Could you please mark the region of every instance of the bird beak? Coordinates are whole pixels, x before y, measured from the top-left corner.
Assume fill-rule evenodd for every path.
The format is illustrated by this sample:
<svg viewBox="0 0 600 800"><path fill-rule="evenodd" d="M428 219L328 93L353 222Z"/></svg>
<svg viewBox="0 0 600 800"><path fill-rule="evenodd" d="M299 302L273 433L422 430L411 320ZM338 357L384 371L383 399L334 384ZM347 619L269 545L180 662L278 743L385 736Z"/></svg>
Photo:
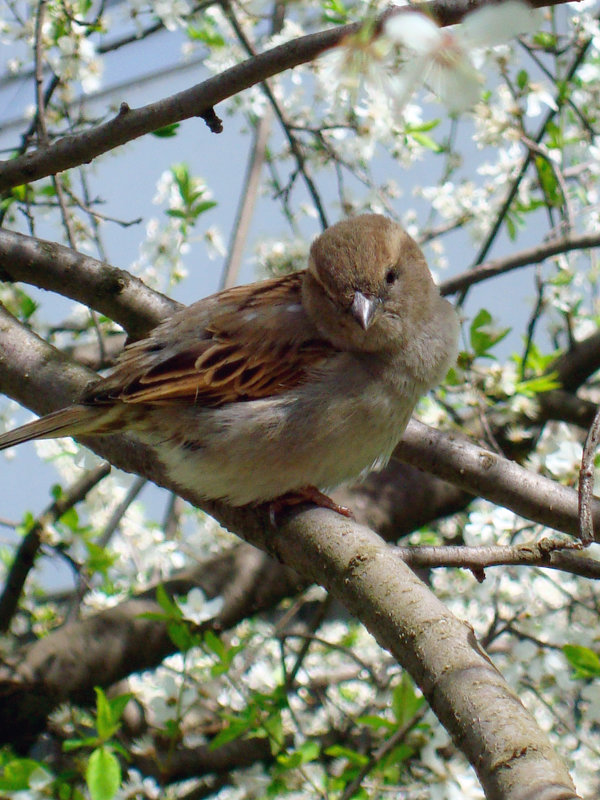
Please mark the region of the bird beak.
<svg viewBox="0 0 600 800"><path fill-rule="evenodd" d="M381 302L379 298L370 296L366 296L359 291L355 291L354 298L350 310L356 320L365 331L369 328L379 303Z"/></svg>

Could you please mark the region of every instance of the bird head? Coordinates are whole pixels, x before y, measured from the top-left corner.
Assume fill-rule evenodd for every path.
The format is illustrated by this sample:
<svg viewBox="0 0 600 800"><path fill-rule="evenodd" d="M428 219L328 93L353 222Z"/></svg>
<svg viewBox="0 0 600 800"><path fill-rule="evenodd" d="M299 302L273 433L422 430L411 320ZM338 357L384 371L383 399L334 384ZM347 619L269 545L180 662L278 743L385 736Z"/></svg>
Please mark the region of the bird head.
<svg viewBox="0 0 600 800"><path fill-rule="evenodd" d="M341 349L374 352L402 347L406 337L417 329L438 295L421 249L399 224L381 215L365 214L339 222L319 236L312 245L303 290L303 299L310 317L321 333Z"/></svg>

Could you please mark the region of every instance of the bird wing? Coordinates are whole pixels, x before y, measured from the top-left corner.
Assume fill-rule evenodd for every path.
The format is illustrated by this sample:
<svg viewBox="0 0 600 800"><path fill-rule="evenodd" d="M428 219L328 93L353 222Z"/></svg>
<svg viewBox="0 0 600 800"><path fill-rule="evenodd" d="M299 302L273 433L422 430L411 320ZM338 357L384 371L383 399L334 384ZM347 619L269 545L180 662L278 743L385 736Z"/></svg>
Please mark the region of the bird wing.
<svg viewBox="0 0 600 800"><path fill-rule="evenodd" d="M83 399L84 403L104 403L119 400L126 403L167 404L181 401L213 406L277 395L303 382L308 372L321 364L335 352L333 346L319 338L317 331L308 319L301 303L302 272L256 284L230 289L200 301L178 312L160 325L146 338L126 347L114 372L91 388Z"/></svg>

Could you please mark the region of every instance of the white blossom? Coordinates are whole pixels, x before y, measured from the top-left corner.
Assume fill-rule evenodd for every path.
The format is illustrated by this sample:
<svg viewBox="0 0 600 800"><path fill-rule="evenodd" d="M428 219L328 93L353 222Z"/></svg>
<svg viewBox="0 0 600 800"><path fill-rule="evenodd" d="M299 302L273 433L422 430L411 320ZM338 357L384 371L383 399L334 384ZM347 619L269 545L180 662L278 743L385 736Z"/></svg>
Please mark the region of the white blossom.
<svg viewBox="0 0 600 800"><path fill-rule="evenodd" d="M184 17L190 13L190 6L187 0L157 0L153 4L153 9L155 14L163 23L168 30L172 31L179 27L181 27L185 24Z"/></svg>
<svg viewBox="0 0 600 800"><path fill-rule="evenodd" d="M184 600L179 600L178 604L185 618L196 624L200 624L205 621L214 618L222 610L224 602L223 597L216 597L209 601L203 591L199 588L193 588Z"/></svg>
<svg viewBox="0 0 600 800"><path fill-rule="evenodd" d="M473 64L473 51L498 44L519 34L534 30L538 27L538 19L529 6L516 0L510 0L499 5L486 6L468 14L460 25L441 28L431 19L421 12L398 13L386 21L383 34L392 42L410 53L401 71L396 77L395 89L397 107L402 109L412 94L423 84L427 83L445 104L451 113L459 113L473 106L479 98L483 77Z"/></svg>

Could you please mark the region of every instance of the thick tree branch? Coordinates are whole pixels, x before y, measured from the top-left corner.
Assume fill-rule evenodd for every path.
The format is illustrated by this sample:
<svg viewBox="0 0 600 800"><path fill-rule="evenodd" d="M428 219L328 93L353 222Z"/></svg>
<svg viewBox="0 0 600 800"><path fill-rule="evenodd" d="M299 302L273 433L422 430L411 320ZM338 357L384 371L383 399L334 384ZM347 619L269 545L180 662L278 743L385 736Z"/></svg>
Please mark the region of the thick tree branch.
<svg viewBox="0 0 600 800"><path fill-rule="evenodd" d="M328 49L337 45L344 37L360 28L360 22L351 25L305 36L274 48L247 60L193 87L138 109L132 109L124 102L116 117L105 123L81 133L62 138L44 150L35 151L9 161L0 162L0 193L14 186L33 181L87 162L129 141L171 124L200 115L215 105L272 76L313 59Z"/></svg>
<svg viewBox="0 0 600 800"><path fill-rule="evenodd" d="M176 649L163 622L139 616L146 613L161 614L161 609L155 599L156 587L151 587L135 597L95 615L71 622L41 639L20 649L0 670L0 742L11 742L16 746L25 746L45 728L47 715L61 703L69 700L86 704L92 700L94 685L110 686L137 670L153 668ZM273 569L273 560L247 543L243 543L228 552L215 557L162 583L168 595L187 594L192 588L200 587L209 598L223 596L224 604L221 613L209 624L215 631L232 627L242 619L269 608L283 598L297 593L305 584L294 571L280 565Z"/></svg>
<svg viewBox="0 0 600 800"><path fill-rule="evenodd" d="M430 472L476 496L480 495L512 510L528 519L572 535L578 536L577 493L478 446L461 437L437 431L412 419L395 452L396 457L420 469ZM91 371L71 364L65 356L22 326L5 311L0 309L0 390L41 414L68 404L78 396ZM162 486L174 489L157 460L148 455L150 450L127 436L115 435L82 441L119 468L145 476ZM596 530L600 530L600 501L593 501L592 512Z"/></svg>
<svg viewBox="0 0 600 800"><path fill-rule="evenodd" d="M348 36L361 29L362 21L303 36L278 46L245 61L193 87L138 109L132 109L124 102L115 118L86 131L62 138L50 146L7 161L0 162L0 192L91 161L99 155L160 128L193 117L200 116L213 106L281 72L312 60L327 50L338 45ZM486 4L487 0L461 0L457 2L441 2L437 1L421 5L442 25L450 25L460 21L469 11ZM557 4L565 0L533 0L531 6L542 7Z"/></svg>
<svg viewBox="0 0 600 800"><path fill-rule="evenodd" d="M147 287L143 282L127 272L58 244L6 230L0 228L0 280L21 281L47 290L56 292L91 307L122 325L132 337L137 339L181 306L169 298Z"/></svg>
<svg viewBox="0 0 600 800"><path fill-rule="evenodd" d="M480 495L497 504L510 509L521 516L546 526L575 536L579 535L578 495L575 490L552 481L469 441L465 437L440 432L412 419L395 453L397 457L419 468L430 472L476 495ZM594 499L591 509L596 536L600 530L600 500Z"/></svg>
<svg viewBox="0 0 600 800"><path fill-rule="evenodd" d="M538 407L537 420L543 422L549 420L558 420L567 422L587 430L591 425L597 409L596 404L563 390L556 389L539 395L537 399Z"/></svg>
<svg viewBox="0 0 600 800"><path fill-rule="evenodd" d="M584 543L589 543L594 540L594 523L592 507L595 472L595 456L600 440L600 408L599 408L588 433L584 447L582 456L579 480L579 505L580 537Z"/></svg>
<svg viewBox="0 0 600 800"><path fill-rule="evenodd" d="M412 422L397 453L401 459L444 479L475 495L482 494L492 500L508 507L523 516L577 536L574 500L577 496L572 491L466 442L450 444L452 439L424 428L420 434ZM15 279L25 280L93 305L97 309L117 319L134 336L142 334L177 307L169 299L151 290L128 274L63 247L5 231L0 231L0 261ZM574 388L596 369L600 361L600 332L578 344L555 363L555 370L564 386ZM461 494L451 490L452 499L448 498L450 509L463 507L466 500ZM427 435L439 438L433 448L435 464L427 453ZM385 502L377 512L378 519L364 519L380 529L385 520L382 515ZM381 488L381 479L374 476L373 481L357 491L365 496L375 484ZM42 344L35 338L24 357L28 360ZM16 331L10 346L22 349L19 335ZM24 388L21 375L17 374L15 381L21 392ZM7 367L11 361L19 368L20 356L5 361ZM46 387L43 393L44 398L51 396L52 387ZM596 503L594 513L596 525L600 524ZM542 395L540 399L542 406L551 400ZM41 362L46 365L47 357L40 353ZM471 464L465 472L465 458ZM79 393L74 391L69 402ZM57 407L53 404L43 411ZM500 481L499 473L506 477Z"/></svg>
<svg viewBox="0 0 600 800"><path fill-rule="evenodd" d="M471 629L452 615L401 560L390 558L390 550L374 532L321 509L298 512L275 531L261 510L235 509L216 503L210 503L191 493L185 493L186 499L210 513L249 542L291 566L306 579L320 583L341 600L410 673L457 744L475 768L488 796L513 800L534 796L554 800L577 797L566 769L530 715L502 679L476 641ZM86 369L71 366L63 383L61 372L67 360L5 313L0 316L0 352L6 353L0 365L0 387L9 394L47 411L59 396L68 394L79 377L85 379ZM166 487L177 490L157 464L121 444L126 437L116 436L93 442L94 449L122 468L138 472ZM145 622L136 617L135 622L123 621L129 634L125 637L127 661L131 670L140 669L141 652L129 650L133 630ZM105 651L97 658L103 672L96 677L99 684L107 680ZM41 397L40 387L53 384L52 398ZM24 724L36 706L32 703L26 710ZM43 353L44 369L38 362Z"/></svg>
<svg viewBox="0 0 600 800"><path fill-rule="evenodd" d="M600 366L600 330L585 339L576 343L560 357L556 361L551 367L551 371L556 372L559 381L563 389L572 392L579 388Z"/></svg>
<svg viewBox="0 0 600 800"><path fill-rule="evenodd" d="M275 533L250 520L245 510L228 509L220 518L230 528L244 531L244 536L268 550L285 563L292 564L305 576L322 584L365 624L384 648L390 651L412 676L459 748L466 754L476 770L487 797L508 800L543 797L548 799L577 797L559 759L540 736L533 719L506 685L478 644L470 628L452 616L400 559L390 558L390 549L373 532L321 509L297 513Z"/></svg>

